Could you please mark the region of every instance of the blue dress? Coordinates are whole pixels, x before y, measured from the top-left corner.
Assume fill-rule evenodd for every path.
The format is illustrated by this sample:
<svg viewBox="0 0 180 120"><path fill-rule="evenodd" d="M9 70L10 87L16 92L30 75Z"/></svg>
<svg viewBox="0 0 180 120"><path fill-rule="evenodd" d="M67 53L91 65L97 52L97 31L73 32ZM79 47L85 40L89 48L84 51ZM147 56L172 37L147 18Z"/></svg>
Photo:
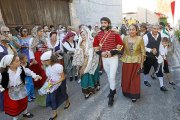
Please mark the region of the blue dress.
<svg viewBox="0 0 180 120"><path fill-rule="evenodd" d="M0 47L2 51L0 51L0 61L6 54L7 56L8 52L6 48L5 46L4 48L4 46L0 44ZM4 107L4 100L3 93L0 93L0 111L3 111Z"/></svg>
<svg viewBox="0 0 180 120"><path fill-rule="evenodd" d="M26 85L26 86L28 98L29 102L32 98L35 98L34 91L34 85L33 80L31 76L27 76L25 77ZM29 42L31 38L32 37L25 37L27 38L22 38L20 41L20 45L23 46L29 47ZM21 48L19 52L22 54L25 54L28 60L28 65L30 62L29 49L27 48ZM28 66L27 67L28 69Z"/></svg>
<svg viewBox="0 0 180 120"><path fill-rule="evenodd" d="M27 38L23 38L18 41L20 41L20 45L23 46L29 47L29 42L31 38L32 37L25 37ZM30 61L29 52L29 48L21 48L19 52L22 54L25 54L28 60L29 63Z"/></svg>
<svg viewBox="0 0 180 120"><path fill-rule="evenodd" d="M28 97L28 101L30 101L35 98L34 89L34 85L33 80L31 76L26 76L25 79L25 83ZM26 67L29 68L29 65L28 62Z"/></svg>
<svg viewBox="0 0 180 120"><path fill-rule="evenodd" d="M31 76L27 76L25 77L26 87L28 98L28 100L34 99L35 98L34 91L34 87L33 80Z"/></svg>

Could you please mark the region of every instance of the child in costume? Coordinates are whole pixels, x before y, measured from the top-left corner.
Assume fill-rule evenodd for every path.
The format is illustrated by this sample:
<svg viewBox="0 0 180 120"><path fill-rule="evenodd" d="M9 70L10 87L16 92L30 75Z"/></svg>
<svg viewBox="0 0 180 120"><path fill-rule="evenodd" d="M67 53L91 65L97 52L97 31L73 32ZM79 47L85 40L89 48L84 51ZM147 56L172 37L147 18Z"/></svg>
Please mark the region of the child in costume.
<svg viewBox="0 0 180 120"><path fill-rule="evenodd" d="M43 53L41 57L41 59L42 63L46 66L45 68L47 79L45 83L39 91L39 93L46 94L47 94L46 102L46 106L52 108L52 117L48 120L53 120L57 118L57 109L62 103L66 101L66 104L64 108L65 109L69 108L70 104L68 95L66 91L67 90L66 86L66 82L65 77L63 70L63 66L59 63L58 56L57 56L51 52L53 51L48 51L44 53Z"/></svg>
<svg viewBox="0 0 180 120"><path fill-rule="evenodd" d="M35 99L34 89L34 85L33 80L31 76L26 76L25 79L26 88L28 97L28 102L30 102L34 99ZM29 65L28 60L25 54L21 54L19 55L20 61L22 66L29 70L30 70L29 67L31 64L31 62Z"/></svg>
<svg viewBox="0 0 180 120"><path fill-rule="evenodd" d="M32 72L20 65L20 61L18 56L14 55L5 55L2 59L0 63L1 71L0 78L0 82L3 88L5 89L4 94L4 109L5 113L13 117L13 120L17 120L19 115L24 111L23 117L32 118L33 116L33 114L32 114L27 111L28 99L26 90L25 85L25 79L26 75L31 76L36 80L42 79L41 78L41 77Z"/></svg>

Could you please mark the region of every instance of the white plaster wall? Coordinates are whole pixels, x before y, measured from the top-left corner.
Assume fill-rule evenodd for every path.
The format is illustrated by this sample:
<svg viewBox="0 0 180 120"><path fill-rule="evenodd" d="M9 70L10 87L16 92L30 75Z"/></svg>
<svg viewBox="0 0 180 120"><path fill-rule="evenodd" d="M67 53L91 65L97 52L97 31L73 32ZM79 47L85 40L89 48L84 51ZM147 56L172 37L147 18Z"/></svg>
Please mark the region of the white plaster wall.
<svg viewBox="0 0 180 120"><path fill-rule="evenodd" d="M71 18L71 22L73 26L78 26L79 24L94 25L98 23L99 25L99 22L100 18L105 16L110 18L113 25L119 25L121 24L122 16L122 0L73 0L72 4L71 2L70 4ZM97 2L99 4L96 4ZM95 1L96 3L94 3Z"/></svg>
<svg viewBox="0 0 180 120"><path fill-rule="evenodd" d="M157 15L153 12L149 10L145 11L147 10L144 8L139 7L139 9L138 7L136 12L135 13L137 14L127 14L123 16L126 17L128 19L132 18L137 20L141 23L146 23L146 20L147 19L147 20L147 22L151 24L156 23L160 22L159 21L159 19ZM146 18L146 15L147 13L147 17L148 18Z"/></svg>
<svg viewBox="0 0 180 120"><path fill-rule="evenodd" d="M175 5L175 11L174 22L174 26L180 25L180 0L176 0Z"/></svg>
<svg viewBox="0 0 180 120"><path fill-rule="evenodd" d="M147 10L144 8L138 8L137 11L137 18L140 22L140 23L144 22L145 24L147 18L147 22L151 24L156 23L160 22L159 21L158 16L153 12L149 10L145 11ZM147 17L146 15L147 12Z"/></svg>

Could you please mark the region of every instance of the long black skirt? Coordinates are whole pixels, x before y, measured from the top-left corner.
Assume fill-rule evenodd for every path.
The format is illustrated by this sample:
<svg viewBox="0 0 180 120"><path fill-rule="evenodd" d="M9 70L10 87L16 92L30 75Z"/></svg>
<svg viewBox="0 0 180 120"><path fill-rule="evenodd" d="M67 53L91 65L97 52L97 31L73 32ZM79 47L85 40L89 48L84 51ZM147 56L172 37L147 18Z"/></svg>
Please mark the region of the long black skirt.
<svg viewBox="0 0 180 120"><path fill-rule="evenodd" d="M47 107L51 107L53 109L51 110L56 110L61 104L65 102L68 98L67 90L66 85L66 80L64 80L57 90L56 90L53 92L47 95L46 101L46 105Z"/></svg>
<svg viewBox="0 0 180 120"><path fill-rule="evenodd" d="M3 93L0 93L0 111L3 111L4 109L4 98Z"/></svg>

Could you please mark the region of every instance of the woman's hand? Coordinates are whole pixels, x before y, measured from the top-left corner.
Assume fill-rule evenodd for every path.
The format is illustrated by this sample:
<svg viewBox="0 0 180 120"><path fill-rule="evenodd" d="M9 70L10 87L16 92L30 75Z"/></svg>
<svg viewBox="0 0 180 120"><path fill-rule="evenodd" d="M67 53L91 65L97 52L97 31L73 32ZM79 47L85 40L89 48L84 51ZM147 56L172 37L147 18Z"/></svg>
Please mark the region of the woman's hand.
<svg viewBox="0 0 180 120"><path fill-rule="evenodd" d="M60 73L61 80L59 81L61 82L65 80L65 75L63 71L62 73Z"/></svg>
<svg viewBox="0 0 180 120"><path fill-rule="evenodd" d="M34 58L32 62L33 64L37 64L38 63Z"/></svg>
<svg viewBox="0 0 180 120"><path fill-rule="evenodd" d="M31 61L29 66L31 66L38 63L35 59L31 59L33 60Z"/></svg>
<svg viewBox="0 0 180 120"><path fill-rule="evenodd" d="M32 61L29 65L29 67L33 65Z"/></svg>
<svg viewBox="0 0 180 120"><path fill-rule="evenodd" d="M80 75L83 75L84 71L85 70L81 67L79 71Z"/></svg>
<svg viewBox="0 0 180 120"><path fill-rule="evenodd" d="M140 66L141 69L143 69L143 63L141 63Z"/></svg>

